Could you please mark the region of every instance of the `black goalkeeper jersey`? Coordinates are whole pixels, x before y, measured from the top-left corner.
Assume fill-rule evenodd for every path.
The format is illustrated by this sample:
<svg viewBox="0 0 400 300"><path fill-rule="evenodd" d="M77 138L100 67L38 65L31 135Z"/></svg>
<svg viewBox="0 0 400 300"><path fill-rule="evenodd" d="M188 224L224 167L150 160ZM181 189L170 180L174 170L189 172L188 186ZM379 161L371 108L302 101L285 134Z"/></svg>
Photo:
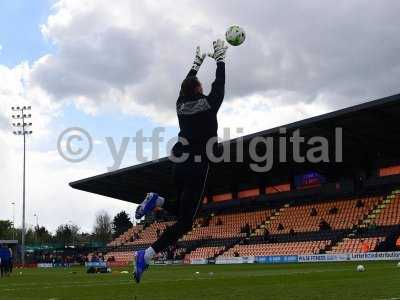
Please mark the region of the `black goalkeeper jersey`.
<svg viewBox="0 0 400 300"><path fill-rule="evenodd" d="M204 152L208 141L212 138L216 138L218 129L217 113L222 103L224 97L225 83L225 62L217 62L216 78L212 85L211 91L209 95L200 94L190 98L183 96L182 91L176 103L176 110L179 122L180 131L178 136L183 138L190 144L182 147L182 144L178 142L173 148L187 149L191 152ZM187 76L196 76L197 72L192 69Z"/></svg>

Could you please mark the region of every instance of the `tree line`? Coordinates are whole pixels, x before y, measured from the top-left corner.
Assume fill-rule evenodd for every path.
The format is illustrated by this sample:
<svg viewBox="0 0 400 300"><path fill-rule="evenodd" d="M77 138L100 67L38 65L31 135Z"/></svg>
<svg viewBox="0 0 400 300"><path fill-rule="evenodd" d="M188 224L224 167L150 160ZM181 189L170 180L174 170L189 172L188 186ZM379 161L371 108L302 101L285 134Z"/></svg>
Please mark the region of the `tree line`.
<svg viewBox="0 0 400 300"><path fill-rule="evenodd" d="M74 224L60 224L54 233L50 232L45 226L36 226L27 228L25 237L27 245L60 244L65 245L85 245L89 243L99 243L104 244L109 242L123 233L133 226L129 216L125 211L121 211L112 218L106 211L99 211L96 215L92 232L85 232L81 231L79 226ZM14 239L21 242L22 230L21 228L14 228L12 221L8 220L0 220L0 240L10 240Z"/></svg>

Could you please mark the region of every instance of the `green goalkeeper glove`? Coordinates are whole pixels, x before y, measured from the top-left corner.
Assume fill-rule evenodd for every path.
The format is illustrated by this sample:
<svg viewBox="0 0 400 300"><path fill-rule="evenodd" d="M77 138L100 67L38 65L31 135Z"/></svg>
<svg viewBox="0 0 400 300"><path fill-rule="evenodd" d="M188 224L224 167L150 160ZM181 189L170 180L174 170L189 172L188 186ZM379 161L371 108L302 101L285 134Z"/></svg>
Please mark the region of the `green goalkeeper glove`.
<svg viewBox="0 0 400 300"><path fill-rule="evenodd" d="M228 46L225 46L225 42L223 40L219 39L218 40L213 42L214 53L207 53L209 54L207 55L216 60L217 64L219 62L224 62L225 57Z"/></svg>
<svg viewBox="0 0 400 300"><path fill-rule="evenodd" d="M206 56L206 54L205 53L201 53L200 48L200 46L197 46L196 48L196 52L195 57L192 68L193 70L198 71Z"/></svg>

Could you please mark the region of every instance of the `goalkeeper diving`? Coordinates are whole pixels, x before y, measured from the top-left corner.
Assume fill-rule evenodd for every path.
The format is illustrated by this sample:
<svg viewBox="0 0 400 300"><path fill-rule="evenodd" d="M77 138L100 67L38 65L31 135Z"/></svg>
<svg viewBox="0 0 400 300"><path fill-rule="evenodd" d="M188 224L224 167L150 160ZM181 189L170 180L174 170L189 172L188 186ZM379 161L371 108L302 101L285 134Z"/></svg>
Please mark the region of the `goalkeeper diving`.
<svg viewBox="0 0 400 300"><path fill-rule="evenodd" d="M216 63L216 77L212 85L209 95L204 95L202 85L196 75L206 56L197 46L194 62L187 76L182 83L178 99L176 103L176 109L180 130L178 136L179 140L172 149L170 159L173 163L173 173L177 196L175 200L165 199L156 193L148 193L145 199L138 207L135 214L137 220L157 209L163 209L176 216L177 222L166 229L152 245L145 250L136 251L134 278L138 284L144 272L148 267L151 260L154 256L176 242L185 234L192 229L193 223L204 196L210 160L207 154L207 143L213 138L216 142L218 126L217 114L224 98L225 86L225 55L228 48L222 40L213 41L213 53L208 54Z"/></svg>

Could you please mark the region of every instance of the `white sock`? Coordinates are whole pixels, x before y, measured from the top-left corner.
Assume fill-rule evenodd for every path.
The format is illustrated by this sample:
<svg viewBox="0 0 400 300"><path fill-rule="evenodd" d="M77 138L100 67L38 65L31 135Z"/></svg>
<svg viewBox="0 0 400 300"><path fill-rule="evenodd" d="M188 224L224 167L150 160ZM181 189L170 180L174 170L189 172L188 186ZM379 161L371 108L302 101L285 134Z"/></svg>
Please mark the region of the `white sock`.
<svg viewBox="0 0 400 300"><path fill-rule="evenodd" d="M162 197L158 196L157 200L156 201L156 206L159 207L163 207L165 199Z"/></svg>
<svg viewBox="0 0 400 300"><path fill-rule="evenodd" d="M153 248L151 247L150 247L145 250L144 258L147 265L148 264L149 264L151 260L154 256L156 254Z"/></svg>

